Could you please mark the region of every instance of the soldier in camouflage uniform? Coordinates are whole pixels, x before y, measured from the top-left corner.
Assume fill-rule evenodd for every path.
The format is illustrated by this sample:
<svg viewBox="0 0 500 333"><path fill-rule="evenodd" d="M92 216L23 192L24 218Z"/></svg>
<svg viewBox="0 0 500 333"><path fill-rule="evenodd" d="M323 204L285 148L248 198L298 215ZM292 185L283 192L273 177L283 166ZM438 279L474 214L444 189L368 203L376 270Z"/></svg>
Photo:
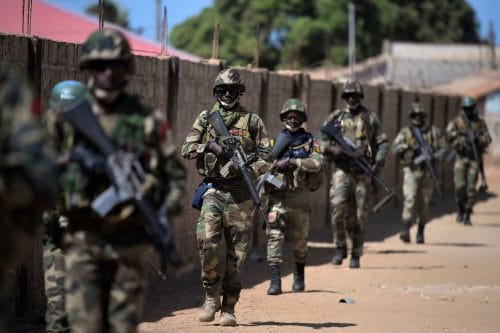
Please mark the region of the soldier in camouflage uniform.
<svg viewBox="0 0 500 333"><path fill-rule="evenodd" d="M93 148L66 123L58 122L59 117L55 117L56 121L49 127L56 128L51 132L63 134L58 142L63 156L67 158L61 183L64 195L64 200L60 213L68 218L68 230L64 238L66 274L65 288L66 292L66 306L71 332L136 332L140 317L145 284L144 254L151 248L142 216L133 203L121 205L102 218L92 210L91 204L110 184L106 172L104 158L85 159L78 158L74 149L78 144L90 150ZM145 192L157 209L162 205L171 213L179 211L185 178L185 170L175 156L176 151L168 131L169 127L163 114L144 105L138 97L130 95L124 90L129 76L135 70L129 43L122 33L107 28L92 33L84 43L80 57L80 68L90 73L88 84L92 99L92 109L102 127L114 145L123 152L135 154L146 174Z"/></svg>
<svg viewBox="0 0 500 333"><path fill-rule="evenodd" d="M0 332L12 332L13 330L7 329L6 318L8 311L4 304L4 299L10 291L5 289L4 275L7 269L14 267L23 261L33 248L35 239L39 230L39 218L42 209L46 209L52 205L57 192L57 174L51 151L45 144L45 133L39 118L39 104L34 97L32 90L24 80L20 80L0 65Z"/></svg>
<svg viewBox="0 0 500 333"><path fill-rule="evenodd" d="M358 168L351 158L346 155L338 145L324 134L320 133L319 138L321 150L329 161L333 161L335 165L332 177L330 191L331 217L336 239L336 250L332 261L333 265L340 265L347 256L347 233L352 241L350 268L359 268L363 248L366 222L368 217L369 195L371 191L371 177ZM360 102L364 95L361 84L356 81L347 81L342 88L341 98L346 102L347 108L336 110L329 115L324 124L325 125L331 121L339 122L343 136L355 145L357 155L367 160L373 167L375 172L379 172L385 162L388 148L387 136L382 131L381 125L377 116L365 108Z"/></svg>
<svg viewBox="0 0 500 333"><path fill-rule="evenodd" d="M455 118L450 121L446 129L447 133L449 146L455 151L454 174L455 199L458 206L458 212L456 221L465 225L471 225L471 216L476 195L476 185L478 177L480 159L488 146L492 140L485 121L478 116L476 105L476 101L470 97L464 97L461 102L461 106L462 112ZM475 137L474 142L478 155L478 160L474 159L472 143L467 137L467 131L469 122Z"/></svg>
<svg viewBox="0 0 500 333"><path fill-rule="evenodd" d="M42 217L44 226L43 249L43 257L45 288L45 292L47 299L46 318L46 332L70 332L65 306L64 283L66 274L65 269L63 249L63 239L64 233L67 227L67 219L58 212L57 208L61 206L60 199L53 210L45 211ZM53 87L49 102L49 108L45 115L45 123L53 124L61 108L75 100L84 99L90 100L90 96L89 92L83 83L76 81L69 80L60 82ZM54 128L49 127L49 136L57 153L62 154L65 147L56 144L64 138L58 136L61 131L55 133L51 132Z"/></svg>
<svg viewBox="0 0 500 333"><path fill-rule="evenodd" d="M410 242L410 228L415 216L418 226L416 240L417 243L424 243L424 231L425 225L429 218L429 207L433 192L434 184L430 173L425 163L415 164L415 160L421 153L420 145L412 132L411 125L412 126L418 128L424 141L432 151L433 155L433 163L442 159L446 153L446 143L444 138L438 128L425 122L426 115L422 103L414 102L410 110L411 126L406 127L402 128L396 137L392 147L393 154L400 158L403 168L404 177L403 184L404 205L402 215L403 229L400 235L400 239L404 242Z"/></svg>
<svg viewBox="0 0 500 333"><path fill-rule="evenodd" d="M305 104L300 99L289 99L284 104L280 113L280 120L284 123L285 127L279 135L277 140L289 140L289 144L277 155L272 174L285 183L280 189L270 187L268 221L266 232L268 241L267 248L267 260L270 266L271 276L271 282L266 294L273 295L282 294L280 265L282 261L285 228L291 236L295 261L294 281L291 289L295 292L303 291L305 287L304 278L304 269L307 256L307 239L309 231L310 200L311 192L318 188L319 174L322 169L322 156L319 152L319 146L311 134L301 127L307 119Z"/></svg>
<svg viewBox="0 0 500 333"><path fill-rule="evenodd" d="M221 309L221 326L233 326L237 325L234 309L241 293L241 269L252 244L252 224L253 204L245 182L239 171L233 167L225 148L214 128L208 122L207 117L214 112L219 112L230 134L240 142L246 154L255 156L256 160L250 166L254 173L259 174L264 173L268 167L268 163L261 159L268 150L269 143L264 123L258 115L248 111L239 104L240 96L245 93L244 83L238 71L231 69L224 69L216 76L213 94L217 100L211 110L202 111L195 121L182 147L183 158L196 159L198 172L204 179L200 186L205 188L201 210L197 223L197 238L202 270L202 281L206 294L205 302L198 316L198 321L205 322L213 321L217 312ZM225 271L221 280L221 263L217 255L218 250L223 243L223 237L226 243L225 260Z"/></svg>

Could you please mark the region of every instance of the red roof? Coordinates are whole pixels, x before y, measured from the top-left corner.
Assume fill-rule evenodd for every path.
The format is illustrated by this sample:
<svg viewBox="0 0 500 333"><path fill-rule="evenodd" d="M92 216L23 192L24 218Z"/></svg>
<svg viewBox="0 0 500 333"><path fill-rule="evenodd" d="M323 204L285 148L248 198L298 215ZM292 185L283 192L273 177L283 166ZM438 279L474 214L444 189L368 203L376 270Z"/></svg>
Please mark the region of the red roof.
<svg viewBox="0 0 500 333"><path fill-rule="evenodd" d="M59 41L75 43L83 43L88 36L98 28L98 20L91 17L78 14L46 3L41 0L33 0L32 6L31 29L31 36L37 36L43 38ZM22 35L23 9L23 0L10 0L3 1L0 10L0 32L12 34ZM124 32L130 42L133 53L140 55L156 56L160 54L161 50L161 44L149 41L138 35L125 30L115 25L111 24L105 23L105 27L115 28ZM175 56L181 59L193 61L201 61L200 57L169 47L166 51L168 55ZM25 1L25 17L27 17L27 5L28 1ZM27 28L27 19L25 19L24 31L26 34Z"/></svg>

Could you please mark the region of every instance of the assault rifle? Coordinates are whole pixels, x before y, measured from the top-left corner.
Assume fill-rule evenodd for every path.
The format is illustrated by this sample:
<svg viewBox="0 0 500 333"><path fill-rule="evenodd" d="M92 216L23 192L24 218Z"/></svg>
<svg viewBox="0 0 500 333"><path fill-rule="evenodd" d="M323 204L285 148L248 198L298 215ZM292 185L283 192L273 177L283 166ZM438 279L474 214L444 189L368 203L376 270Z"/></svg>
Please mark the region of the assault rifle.
<svg viewBox="0 0 500 333"><path fill-rule="evenodd" d="M488 189L488 187L484 171L484 167L483 160L482 156L480 156L478 149L476 145L476 137L475 132L465 112L462 112L462 116L464 119L466 127L466 134L467 142L471 145L474 160L479 163L479 168L481 180L481 185L480 183L479 191L484 192Z"/></svg>
<svg viewBox="0 0 500 333"><path fill-rule="evenodd" d="M254 208L260 212L264 219L264 223L266 223L266 219L265 215L261 209L261 201L250 170L248 166L251 162L240 143L230 134L219 112L215 111L210 114L207 119L210 124L219 136L219 140L226 153L230 158L233 164L239 171L246 185L249 194L254 203Z"/></svg>
<svg viewBox="0 0 500 333"><path fill-rule="evenodd" d="M387 195L374 206L373 211L375 213L391 199L395 196L397 198L395 191L389 188L376 173L365 159L356 155L356 147L353 142L343 136L340 127L340 121L329 121L320 131L331 140L335 141L340 147L343 153L353 160L353 161L359 168L382 186L387 194Z"/></svg>
<svg viewBox="0 0 500 333"><path fill-rule="evenodd" d="M143 185L146 175L140 163L134 154L121 151L115 148L105 133L91 109L90 103L80 100L70 104L63 110L63 117L85 141L98 151L105 159L106 173L111 185L93 201L91 205L93 209L99 216L104 217L114 208L121 204L133 201L141 214L145 223L145 229L153 245L160 255L163 270L167 261L175 267L180 267L182 261L176 250L172 240L173 232L168 220L168 216L164 205L157 210L144 192Z"/></svg>
<svg viewBox="0 0 500 333"><path fill-rule="evenodd" d="M434 160L433 153L431 148L425 141L422 136L421 132L419 128L415 126L411 126L411 130L413 135L418 143L420 147L420 154L412 161L416 165L420 165L421 163L425 163L427 169L431 176L433 183L438 195L441 196L442 194L440 187L439 182L434 165Z"/></svg>

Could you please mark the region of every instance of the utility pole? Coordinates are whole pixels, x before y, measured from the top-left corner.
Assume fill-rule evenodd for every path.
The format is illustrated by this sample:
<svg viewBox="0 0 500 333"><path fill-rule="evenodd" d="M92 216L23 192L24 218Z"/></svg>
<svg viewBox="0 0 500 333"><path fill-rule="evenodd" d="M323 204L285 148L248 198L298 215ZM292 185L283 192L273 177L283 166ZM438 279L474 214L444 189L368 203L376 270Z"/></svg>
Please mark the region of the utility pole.
<svg viewBox="0 0 500 333"><path fill-rule="evenodd" d="M216 21L214 31L212 46L212 52L211 59L218 59L219 40L220 26L220 21Z"/></svg>
<svg viewBox="0 0 500 333"><path fill-rule="evenodd" d="M355 6L353 3L349 3L348 6L348 57L349 65L350 79L355 81L355 73L354 69L356 58L355 34Z"/></svg>
<svg viewBox="0 0 500 333"><path fill-rule="evenodd" d="M104 4L105 0L99 0L99 30L103 30L104 26Z"/></svg>
<svg viewBox="0 0 500 333"><path fill-rule="evenodd" d="M167 17L167 6L164 6L163 19L161 33L162 34L161 39L161 53L162 57L167 55L168 37Z"/></svg>
<svg viewBox="0 0 500 333"><path fill-rule="evenodd" d="M162 0L156 0L156 7L155 12L156 22L156 40L157 42L161 42L161 34L162 36L161 29L161 4Z"/></svg>
<svg viewBox="0 0 500 333"><path fill-rule="evenodd" d="M488 39L489 45L491 49L491 66L492 70L497 68L496 63L496 56L495 49L496 41L496 37L494 29L494 24L492 20L490 20L489 23L489 28Z"/></svg>
<svg viewBox="0 0 500 333"><path fill-rule="evenodd" d="M256 30L256 44L254 54L253 67L258 68L259 68L260 49L260 25L261 24L257 23Z"/></svg>

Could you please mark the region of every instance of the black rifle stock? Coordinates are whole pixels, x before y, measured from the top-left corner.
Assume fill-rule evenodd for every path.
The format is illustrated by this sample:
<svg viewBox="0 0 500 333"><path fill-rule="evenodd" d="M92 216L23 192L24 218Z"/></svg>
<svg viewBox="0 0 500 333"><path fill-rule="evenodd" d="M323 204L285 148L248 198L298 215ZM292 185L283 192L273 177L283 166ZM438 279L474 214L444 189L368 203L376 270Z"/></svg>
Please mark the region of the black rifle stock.
<svg viewBox="0 0 500 333"><path fill-rule="evenodd" d="M414 126L411 126L412 133L420 147L420 151L421 151L420 155L416 157L412 162L416 165L420 165L421 163L425 163L427 169L430 174L435 188L439 196L443 195L440 188L440 183L435 170L433 153L431 148L425 141L422 136L421 132L419 128Z"/></svg>
<svg viewBox="0 0 500 333"><path fill-rule="evenodd" d="M343 153L353 160L356 165L364 172L381 185L387 194L387 195L374 206L373 211L375 213L391 199L395 196L397 198L395 191L389 188L381 178L379 177L366 160L356 155L355 149L356 149L355 145L343 136L340 127L340 123L337 121L329 121L320 131L330 139L336 142L340 147Z"/></svg>
<svg viewBox="0 0 500 333"><path fill-rule="evenodd" d="M227 152L231 159L234 165L239 171L246 184L249 193L254 203L255 208L261 213L264 219L264 223L266 223L266 218L261 209L261 200L256 187L250 170L248 166L248 158L241 144L232 136L230 134L219 112L217 111L211 113L208 117L208 121L222 139L222 143L228 150Z"/></svg>
<svg viewBox="0 0 500 333"><path fill-rule="evenodd" d="M106 216L108 212L118 205L132 200L144 219L146 231L153 245L162 257L162 269L166 260L176 267L181 265L182 261L175 248L172 240L173 232L168 220L166 209L162 206L159 210L155 209L150 200L146 197L142 187L145 175L144 170L134 154L126 153L115 148L105 133L91 109L90 104L85 101L78 101L67 106L63 112L64 119L68 122L85 141L89 143L103 155L106 161L106 165L109 172L106 173L112 185L92 202L92 208L102 217Z"/></svg>
<svg viewBox="0 0 500 333"><path fill-rule="evenodd" d="M484 167L483 160L482 156L480 156L478 149L476 145L476 137L475 132L468 118L466 113L462 111L462 116L464 119L466 126L466 137L468 142L471 146L472 151L474 160L479 163L479 168L481 179L481 183L480 188L482 191L486 191L488 187L484 171Z"/></svg>

